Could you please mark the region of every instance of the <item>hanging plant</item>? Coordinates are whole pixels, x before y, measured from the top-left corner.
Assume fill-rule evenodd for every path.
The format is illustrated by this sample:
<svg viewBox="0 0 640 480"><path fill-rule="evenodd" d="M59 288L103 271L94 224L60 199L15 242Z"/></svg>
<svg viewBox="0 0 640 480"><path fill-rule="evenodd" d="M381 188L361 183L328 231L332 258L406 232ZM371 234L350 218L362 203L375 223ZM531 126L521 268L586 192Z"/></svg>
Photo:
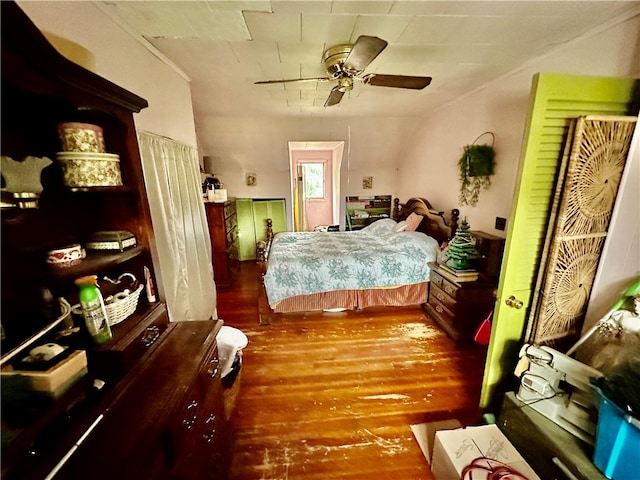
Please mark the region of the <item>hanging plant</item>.
<svg viewBox="0 0 640 480"><path fill-rule="evenodd" d="M493 173L495 152L493 148L493 133L489 132L485 132L478 137L473 143L464 147L463 154L458 162L460 183L461 181L460 194L459 199L462 205L476 206L479 195L482 190L488 189L491 184L491 176ZM491 145L483 144L475 144L484 134L489 134L492 138Z"/></svg>

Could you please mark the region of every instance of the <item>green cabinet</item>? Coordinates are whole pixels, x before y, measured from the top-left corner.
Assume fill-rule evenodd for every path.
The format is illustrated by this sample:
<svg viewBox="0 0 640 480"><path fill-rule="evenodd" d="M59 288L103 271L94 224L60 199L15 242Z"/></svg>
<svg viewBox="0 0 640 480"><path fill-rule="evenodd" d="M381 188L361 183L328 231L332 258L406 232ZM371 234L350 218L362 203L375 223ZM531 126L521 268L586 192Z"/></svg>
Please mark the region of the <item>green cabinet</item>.
<svg viewBox="0 0 640 480"><path fill-rule="evenodd" d="M239 261L256 260L256 242L264 240L266 236L266 221L269 217L273 223L273 229L275 233L286 231L287 227L286 211L284 199L255 199L245 198L236 200L236 204L239 235Z"/></svg>

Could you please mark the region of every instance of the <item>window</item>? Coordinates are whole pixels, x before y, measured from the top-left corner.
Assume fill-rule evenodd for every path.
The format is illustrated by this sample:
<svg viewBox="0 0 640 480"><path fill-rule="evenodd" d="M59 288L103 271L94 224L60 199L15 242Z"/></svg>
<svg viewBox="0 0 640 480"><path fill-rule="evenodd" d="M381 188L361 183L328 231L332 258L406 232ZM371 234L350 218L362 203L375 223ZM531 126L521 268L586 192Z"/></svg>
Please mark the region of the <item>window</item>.
<svg viewBox="0 0 640 480"><path fill-rule="evenodd" d="M325 183L324 162L312 163L302 163L303 172L305 199L325 199Z"/></svg>

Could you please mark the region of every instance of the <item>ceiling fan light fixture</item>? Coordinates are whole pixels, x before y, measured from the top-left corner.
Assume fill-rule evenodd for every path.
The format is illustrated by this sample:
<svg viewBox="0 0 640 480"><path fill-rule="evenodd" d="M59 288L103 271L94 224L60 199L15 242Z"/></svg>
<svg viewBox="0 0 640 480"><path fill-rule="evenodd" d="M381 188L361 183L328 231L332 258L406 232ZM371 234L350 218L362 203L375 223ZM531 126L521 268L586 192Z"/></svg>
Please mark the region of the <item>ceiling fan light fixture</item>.
<svg viewBox="0 0 640 480"><path fill-rule="evenodd" d="M338 78L338 87L340 91L344 92L351 91L353 88L353 78L349 77L340 77L342 78Z"/></svg>
<svg viewBox="0 0 640 480"><path fill-rule="evenodd" d="M350 52L351 52L352 45L343 44L325 50L323 57L323 63L328 75L333 78L337 78L341 76L343 72L342 67Z"/></svg>

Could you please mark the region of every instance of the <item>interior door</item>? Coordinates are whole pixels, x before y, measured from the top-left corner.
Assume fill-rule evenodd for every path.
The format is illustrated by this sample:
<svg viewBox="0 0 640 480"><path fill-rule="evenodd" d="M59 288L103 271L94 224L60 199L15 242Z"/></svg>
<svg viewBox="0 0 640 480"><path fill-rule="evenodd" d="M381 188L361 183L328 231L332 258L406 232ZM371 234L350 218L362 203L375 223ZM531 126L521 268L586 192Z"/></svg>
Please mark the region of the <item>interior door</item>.
<svg viewBox="0 0 640 480"><path fill-rule="evenodd" d="M513 371L523 336L545 237L556 179L556 172L562 157L563 146L572 121L576 116L594 114L623 115L634 114L632 102L637 80L631 79L594 77L553 74L536 74L533 80L530 110L525 132L513 208L509 223L493 320L491 339L488 348L480 402L482 408L494 407L501 397L497 394L510 390L514 380Z"/></svg>

